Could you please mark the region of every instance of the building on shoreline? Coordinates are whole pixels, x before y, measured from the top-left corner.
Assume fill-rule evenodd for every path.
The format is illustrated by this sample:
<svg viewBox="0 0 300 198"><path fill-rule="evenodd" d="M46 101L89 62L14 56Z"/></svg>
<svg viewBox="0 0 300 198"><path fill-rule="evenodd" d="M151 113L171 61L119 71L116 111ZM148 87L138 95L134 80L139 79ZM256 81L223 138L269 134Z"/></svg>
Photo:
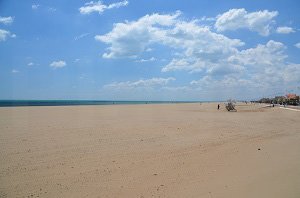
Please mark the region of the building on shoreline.
<svg viewBox="0 0 300 198"><path fill-rule="evenodd" d="M295 94L290 93L284 96L277 96L273 98L263 98L257 101L257 102L262 103L278 104L283 105L283 104L292 105L300 105L300 97Z"/></svg>
<svg viewBox="0 0 300 198"><path fill-rule="evenodd" d="M298 96L295 94L287 94L286 96L287 102L288 104L293 105L299 105L299 96Z"/></svg>

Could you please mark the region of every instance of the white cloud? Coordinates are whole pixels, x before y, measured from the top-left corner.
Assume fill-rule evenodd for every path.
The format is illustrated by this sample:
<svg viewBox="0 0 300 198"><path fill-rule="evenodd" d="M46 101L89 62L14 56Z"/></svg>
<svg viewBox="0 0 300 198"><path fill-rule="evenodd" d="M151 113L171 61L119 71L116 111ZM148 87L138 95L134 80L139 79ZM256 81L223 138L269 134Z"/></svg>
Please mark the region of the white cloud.
<svg viewBox="0 0 300 198"><path fill-rule="evenodd" d="M108 4L108 9L117 8L125 6L126 6L130 3L126 0L123 0L125 1L110 4L109 6Z"/></svg>
<svg viewBox="0 0 300 198"><path fill-rule="evenodd" d="M183 70L191 72L199 72L201 71L208 66L204 61L198 60L190 60L187 58L184 58L180 59L172 59L172 61L162 68L162 72L166 72L179 70Z"/></svg>
<svg viewBox="0 0 300 198"><path fill-rule="evenodd" d="M280 34L287 34L295 32L295 30L291 27L284 26L282 27L278 27L276 30L277 33Z"/></svg>
<svg viewBox="0 0 300 198"><path fill-rule="evenodd" d="M191 88L193 87L188 86L179 86L175 87L177 86L172 87L168 86L166 86L162 87L163 90L170 91L182 92L183 91L194 91L196 90Z"/></svg>
<svg viewBox="0 0 300 198"><path fill-rule="evenodd" d="M232 9L224 13L217 16L217 21L216 19L215 27L218 31L235 30L243 28L246 28L252 31L258 32L260 35L264 36L268 36L270 33L274 20L272 19L278 15L278 11L270 11L266 10L254 12L248 12L243 8L239 9Z"/></svg>
<svg viewBox="0 0 300 198"><path fill-rule="evenodd" d="M15 38L16 36L17 35L13 34L6 30L0 29L0 42L3 41L5 41L8 37Z"/></svg>
<svg viewBox="0 0 300 198"><path fill-rule="evenodd" d="M110 4L108 5L103 4L101 1L95 2L92 1L88 3L85 3L85 5L79 8L80 13L83 14L89 14L93 12L98 12L100 14L104 12L105 10L127 6L129 2L126 0L119 2Z"/></svg>
<svg viewBox="0 0 300 198"><path fill-rule="evenodd" d="M79 79L86 79L87 76L85 74L81 74L79 77Z"/></svg>
<svg viewBox="0 0 300 198"><path fill-rule="evenodd" d="M286 46L282 43L271 40L264 44L258 44L256 47L243 50L238 50L234 51L221 61L217 61L212 64L205 59L194 56L192 58L187 56L182 58L174 59L166 66L161 70L164 72L179 70L191 72L201 72L202 77L200 79L191 81L189 86L177 87L181 90L192 96L194 91L202 93L198 97L224 99L233 98L249 98L255 96L259 97L263 95L278 93L278 90L284 90L288 87L295 87L299 86L300 80L300 64L291 63L287 61ZM175 90L178 88L172 86L169 90L166 87L166 91Z"/></svg>
<svg viewBox="0 0 300 198"><path fill-rule="evenodd" d="M148 46L152 43L159 41L163 38L165 33L163 27L167 27L173 25L176 21L175 19L181 14L178 12L173 15L161 15L157 14L147 15L143 17L136 21L131 22L119 23L114 24L112 31L104 35L96 35L95 38L97 40L105 43L111 45L108 49L110 53L104 53L102 58L108 58L131 57L135 57L139 54L148 49ZM162 26L162 28L154 27L156 26Z"/></svg>
<svg viewBox="0 0 300 198"><path fill-rule="evenodd" d="M37 10L40 6L41 5L36 4L34 4L31 6L33 10Z"/></svg>
<svg viewBox="0 0 300 198"><path fill-rule="evenodd" d="M84 33L80 35L75 37L74 38L75 41L79 40L89 35L91 33Z"/></svg>
<svg viewBox="0 0 300 198"><path fill-rule="evenodd" d="M149 52L153 51L153 49L152 48L148 48L144 51Z"/></svg>
<svg viewBox="0 0 300 198"><path fill-rule="evenodd" d="M278 27L276 30L277 33L282 34L287 34L295 32L295 30L291 27L284 26L282 27Z"/></svg>
<svg viewBox="0 0 300 198"><path fill-rule="evenodd" d="M220 87L227 88L234 88L247 86L251 85L251 82L249 80L241 79L231 76L225 76L224 78L218 79L214 79L210 76L205 76L199 80L195 80L190 82L190 84L194 86L198 86L202 88L208 88L206 87L213 88L222 88Z"/></svg>
<svg viewBox="0 0 300 198"><path fill-rule="evenodd" d="M35 63L31 62L26 65L30 66L34 66L34 64Z"/></svg>
<svg viewBox="0 0 300 198"><path fill-rule="evenodd" d="M235 47L242 46L244 43L237 39L231 39L220 34L213 33L209 28L197 24L197 21L186 21L178 19L182 12L177 11L175 14L165 15L157 14L147 15L135 21L122 23L116 23L111 31L104 35L99 35L95 36L95 39L110 45L108 52L103 54L103 58L136 57L147 50L151 44L159 44L174 48L178 50L184 50L185 55L190 56L194 54L205 55L206 57L214 53L225 54L235 50Z"/></svg>
<svg viewBox="0 0 300 198"><path fill-rule="evenodd" d="M300 49L300 41L298 44L297 42L294 46Z"/></svg>
<svg viewBox="0 0 300 198"><path fill-rule="evenodd" d="M14 69L10 72L15 73L19 73L19 71L15 69Z"/></svg>
<svg viewBox="0 0 300 198"><path fill-rule="evenodd" d="M152 62L156 60L156 58L152 57L148 59L142 59L134 61L137 62L141 62L139 63L146 62Z"/></svg>
<svg viewBox="0 0 300 198"><path fill-rule="evenodd" d="M135 57L147 50L151 44L160 44L175 49L180 56L171 60L171 61L162 68L162 72L167 72L181 70L191 72L204 72L213 75L220 75L230 73L240 73L244 70L243 66L234 64L227 61L228 57L238 53L238 47L242 46L245 44L237 39L231 39L223 35L212 32L209 27L199 25L195 20L191 21L179 20L180 12L176 12L175 14L167 15L154 14L145 16L133 22L119 23L115 24L112 31L104 35L97 35L95 39L111 45L108 49L110 52L102 54L104 58Z"/></svg>
<svg viewBox="0 0 300 198"><path fill-rule="evenodd" d="M261 95L263 92L274 93L275 90L285 90L285 87L290 86L296 87L300 82L300 64L291 63L287 62L286 46L282 43L271 40L264 45L259 44L254 48L239 51L228 58L225 68L229 66L227 70L232 69L232 66L237 66L239 72L231 73L222 72L222 76L216 76L206 71L206 75L200 79L191 82L191 86L201 87L206 90L217 90L230 92L230 91L234 92L238 89L241 94L245 90L249 91L249 93L257 95L259 91ZM225 66L217 65L222 66L223 70Z"/></svg>
<svg viewBox="0 0 300 198"><path fill-rule="evenodd" d="M50 67L57 68L61 68L66 66L66 62L64 61L60 60L58 61L53 61L50 65Z"/></svg>
<svg viewBox="0 0 300 198"><path fill-rule="evenodd" d="M212 21L216 21L216 18L212 17L208 17L204 16L199 20L203 21L212 22Z"/></svg>
<svg viewBox="0 0 300 198"><path fill-rule="evenodd" d="M282 43L271 40L270 41L265 44L267 45L258 44L256 48L252 48L244 50L241 51L233 55L228 58L228 61L232 63L244 65L251 65L251 67L256 67L261 68L265 66L272 66L277 63L282 63L287 57L284 50L287 48Z"/></svg>
<svg viewBox="0 0 300 198"><path fill-rule="evenodd" d="M184 90L190 94L196 91L202 90L201 93L216 94L216 90L220 90L224 96L228 97L232 96L247 95L246 97L256 95L259 89L260 93L267 92L271 92L276 89L283 89L287 86L292 86L299 85L300 81L300 69L299 64L291 63L287 61L286 46L282 43L271 40L263 44L259 44L252 48L242 50L238 49L245 44L241 40L229 38L219 33L215 33L209 27L201 25L198 20L189 21L180 17L181 13L177 12L173 14L154 14L144 16L135 21L114 24L113 30L104 35L98 35L94 38L109 45L107 52L103 54L103 58L125 58L137 57L156 45L160 45L171 49L169 54L178 54L171 61L162 67L162 72L183 71L191 73L199 72L201 77L200 79L192 81L190 85L176 87L162 86L167 93L175 93L175 90ZM132 88L135 82L112 83L108 87ZM267 15L273 12L262 11L254 14ZM262 28L257 32L264 33L269 32ZM250 93L244 94L245 90L249 90ZM258 24L256 23L257 17L252 24ZM250 18L252 13L247 13ZM273 15L277 15L276 11Z"/></svg>
<svg viewBox="0 0 300 198"><path fill-rule="evenodd" d="M57 9L52 7L49 7L48 10L50 12L56 12Z"/></svg>
<svg viewBox="0 0 300 198"><path fill-rule="evenodd" d="M286 62L287 56L285 52L286 46L282 43L271 40L264 45L259 44L254 48L252 48L240 51L234 55L233 55L228 58L228 62L232 64L243 66L245 68L245 72L243 78L246 78L255 82L259 82L262 84L270 84L271 82L275 83L283 80L281 75L284 70L291 64Z"/></svg>
<svg viewBox="0 0 300 198"><path fill-rule="evenodd" d="M14 19L14 18L10 16L8 17L1 17L0 15L0 23L7 25L13 23Z"/></svg>
<svg viewBox="0 0 300 198"><path fill-rule="evenodd" d="M175 80L175 78L171 77L167 78L160 78L142 79L137 81L115 82L110 84L104 85L104 88L115 89L124 89L141 88L150 88L152 87L165 85L169 83L170 82Z"/></svg>
<svg viewBox="0 0 300 198"><path fill-rule="evenodd" d="M209 72L217 74L223 68L219 65L225 65L226 60L230 55L234 54L238 51L238 47L242 46L245 44L237 39L231 39L221 34L214 33L207 27L203 27L198 25L194 22L181 22L177 24L174 29L173 29L169 39L170 40L170 44L174 46L178 49L182 49L180 58L175 58L169 63L162 68L162 71L165 72L178 70L182 70L190 72ZM235 69L230 71L236 71L237 67L233 66Z"/></svg>

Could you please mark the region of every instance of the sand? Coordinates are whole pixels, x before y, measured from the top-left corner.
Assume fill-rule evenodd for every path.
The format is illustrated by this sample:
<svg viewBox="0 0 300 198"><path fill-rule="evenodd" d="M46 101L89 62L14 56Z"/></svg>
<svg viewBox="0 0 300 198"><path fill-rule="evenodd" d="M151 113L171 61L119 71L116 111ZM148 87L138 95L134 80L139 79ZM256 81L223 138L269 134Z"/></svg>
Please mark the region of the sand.
<svg viewBox="0 0 300 198"><path fill-rule="evenodd" d="M283 110L279 108L263 108L263 105L241 104L237 106L238 112L227 112L222 104L219 112L215 103L205 104L168 104L89 106L25 107L0 108L0 197L160 197L249 198L257 197L286 198L300 198L300 112Z"/></svg>

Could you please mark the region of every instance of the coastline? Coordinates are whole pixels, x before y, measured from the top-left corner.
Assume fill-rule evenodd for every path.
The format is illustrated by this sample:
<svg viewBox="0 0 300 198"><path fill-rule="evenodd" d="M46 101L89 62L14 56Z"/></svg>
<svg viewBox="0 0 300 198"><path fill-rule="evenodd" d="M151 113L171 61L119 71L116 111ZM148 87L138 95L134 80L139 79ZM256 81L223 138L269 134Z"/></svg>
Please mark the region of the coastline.
<svg viewBox="0 0 300 198"><path fill-rule="evenodd" d="M72 106L93 105L127 105L148 104L173 104L192 103L196 103L203 102L201 101L133 101L123 100L125 101L120 100L116 101L108 100L0 100L0 107L9 107L30 106ZM208 102L210 101L202 101L204 102Z"/></svg>

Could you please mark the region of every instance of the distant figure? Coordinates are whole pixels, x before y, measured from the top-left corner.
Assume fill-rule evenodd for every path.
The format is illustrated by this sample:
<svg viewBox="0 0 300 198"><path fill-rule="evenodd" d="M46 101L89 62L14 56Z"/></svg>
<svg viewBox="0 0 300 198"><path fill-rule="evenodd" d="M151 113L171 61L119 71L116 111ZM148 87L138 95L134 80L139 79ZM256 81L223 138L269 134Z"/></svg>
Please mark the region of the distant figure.
<svg viewBox="0 0 300 198"><path fill-rule="evenodd" d="M220 109L220 105L218 103L218 108L217 106L218 110Z"/></svg>

